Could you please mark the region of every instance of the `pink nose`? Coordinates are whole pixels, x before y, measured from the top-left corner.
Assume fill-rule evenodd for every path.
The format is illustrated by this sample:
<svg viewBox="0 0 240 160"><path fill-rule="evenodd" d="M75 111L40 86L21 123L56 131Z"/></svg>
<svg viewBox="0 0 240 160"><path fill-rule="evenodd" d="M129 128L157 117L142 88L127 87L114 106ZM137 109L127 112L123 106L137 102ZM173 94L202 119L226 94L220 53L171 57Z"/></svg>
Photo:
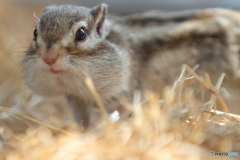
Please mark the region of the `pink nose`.
<svg viewBox="0 0 240 160"><path fill-rule="evenodd" d="M52 65L57 61L58 57L58 53L57 53L53 51L49 51L42 53L42 55L41 56L44 62L49 65Z"/></svg>

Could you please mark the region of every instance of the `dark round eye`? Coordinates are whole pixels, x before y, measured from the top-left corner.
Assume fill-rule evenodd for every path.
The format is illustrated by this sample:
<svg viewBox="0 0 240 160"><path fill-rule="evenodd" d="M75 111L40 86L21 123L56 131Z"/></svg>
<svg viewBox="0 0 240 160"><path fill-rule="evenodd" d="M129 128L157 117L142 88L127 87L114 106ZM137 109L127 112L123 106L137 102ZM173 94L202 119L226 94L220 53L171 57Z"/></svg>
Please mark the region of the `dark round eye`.
<svg viewBox="0 0 240 160"><path fill-rule="evenodd" d="M82 41L86 39L86 33L84 29L81 28L77 30L75 40L78 41Z"/></svg>
<svg viewBox="0 0 240 160"><path fill-rule="evenodd" d="M38 36L37 29L35 29L33 33L34 37L33 40L36 41L37 39L37 34Z"/></svg>

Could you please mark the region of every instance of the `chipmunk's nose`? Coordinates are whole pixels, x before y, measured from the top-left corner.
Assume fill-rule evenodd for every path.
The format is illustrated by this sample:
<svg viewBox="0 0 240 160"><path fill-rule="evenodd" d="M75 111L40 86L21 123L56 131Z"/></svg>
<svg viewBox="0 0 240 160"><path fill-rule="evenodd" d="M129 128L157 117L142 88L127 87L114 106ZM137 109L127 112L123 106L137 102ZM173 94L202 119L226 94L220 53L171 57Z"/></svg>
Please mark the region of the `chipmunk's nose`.
<svg viewBox="0 0 240 160"><path fill-rule="evenodd" d="M57 61L58 57L58 53L54 51L47 51L43 53L42 54L41 56L44 62L49 65L52 65Z"/></svg>

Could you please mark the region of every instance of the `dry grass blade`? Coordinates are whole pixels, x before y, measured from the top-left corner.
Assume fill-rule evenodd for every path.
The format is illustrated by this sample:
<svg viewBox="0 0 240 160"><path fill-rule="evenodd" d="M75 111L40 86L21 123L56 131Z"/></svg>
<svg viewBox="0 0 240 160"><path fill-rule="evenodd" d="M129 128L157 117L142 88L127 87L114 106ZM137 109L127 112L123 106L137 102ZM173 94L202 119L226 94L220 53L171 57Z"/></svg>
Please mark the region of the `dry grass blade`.
<svg viewBox="0 0 240 160"><path fill-rule="evenodd" d="M205 81L197 74L196 73L193 69L191 69L188 65L184 64L183 67L195 77L196 79L197 80L207 88L211 93L215 94L222 107L225 112L228 112L227 106L226 105L222 98L215 90L215 89L212 88L211 84L210 84Z"/></svg>
<svg viewBox="0 0 240 160"><path fill-rule="evenodd" d="M175 81L173 87L174 90L179 82L187 80L192 79L195 77L193 76L189 77L189 74L186 75L188 76L185 76L185 71L187 70L183 67L181 68L183 68L179 77L178 80ZM193 71L196 71L194 70L198 69L199 65L197 65L193 67ZM188 77L186 78L184 77Z"/></svg>
<svg viewBox="0 0 240 160"><path fill-rule="evenodd" d="M11 111L11 110L5 107L1 106L0 105L0 110L7 113L14 115L19 117L30 121L46 127L53 130L60 132L65 134L72 135L72 134L66 131L61 129L47 124L37 120L33 118L27 116L20 113L14 112L16 111Z"/></svg>
<svg viewBox="0 0 240 160"><path fill-rule="evenodd" d="M207 104L205 108L210 109L210 111L213 107L213 106L215 103L216 98L218 94L219 90L224 78L225 74L223 73L222 73L218 80L216 85L215 88L217 94L213 94L210 99L210 100L212 103L208 105ZM203 114L203 117L202 117L204 121L208 120L208 119L210 115L211 114ZM226 109L227 111L227 108Z"/></svg>
<svg viewBox="0 0 240 160"><path fill-rule="evenodd" d="M87 87L88 87L88 88L94 99L97 105L100 109L103 116L106 121L106 122L110 123L110 121L106 110L103 104L103 102L102 102L100 97L96 91L96 90L92 81L91 78L87 77L85 82Z"/></svg>

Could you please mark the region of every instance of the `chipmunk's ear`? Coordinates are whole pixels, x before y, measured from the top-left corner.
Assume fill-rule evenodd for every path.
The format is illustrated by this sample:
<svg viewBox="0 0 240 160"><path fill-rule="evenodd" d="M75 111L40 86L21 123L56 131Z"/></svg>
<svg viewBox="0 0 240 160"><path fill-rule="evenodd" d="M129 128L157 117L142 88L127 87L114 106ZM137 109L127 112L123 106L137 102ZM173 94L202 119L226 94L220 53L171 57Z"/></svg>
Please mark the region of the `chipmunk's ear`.
<svg viewBox="0 0 240 160"><path fill-rule="evenodd" d="M94 23L94 28L95 28L100 37L104 37L104 25L105 19L107 12L107 6L106 4L102 4L98 6L95 6L91 11L92 16L93 16L94 22L95 24Z"/></svg>

